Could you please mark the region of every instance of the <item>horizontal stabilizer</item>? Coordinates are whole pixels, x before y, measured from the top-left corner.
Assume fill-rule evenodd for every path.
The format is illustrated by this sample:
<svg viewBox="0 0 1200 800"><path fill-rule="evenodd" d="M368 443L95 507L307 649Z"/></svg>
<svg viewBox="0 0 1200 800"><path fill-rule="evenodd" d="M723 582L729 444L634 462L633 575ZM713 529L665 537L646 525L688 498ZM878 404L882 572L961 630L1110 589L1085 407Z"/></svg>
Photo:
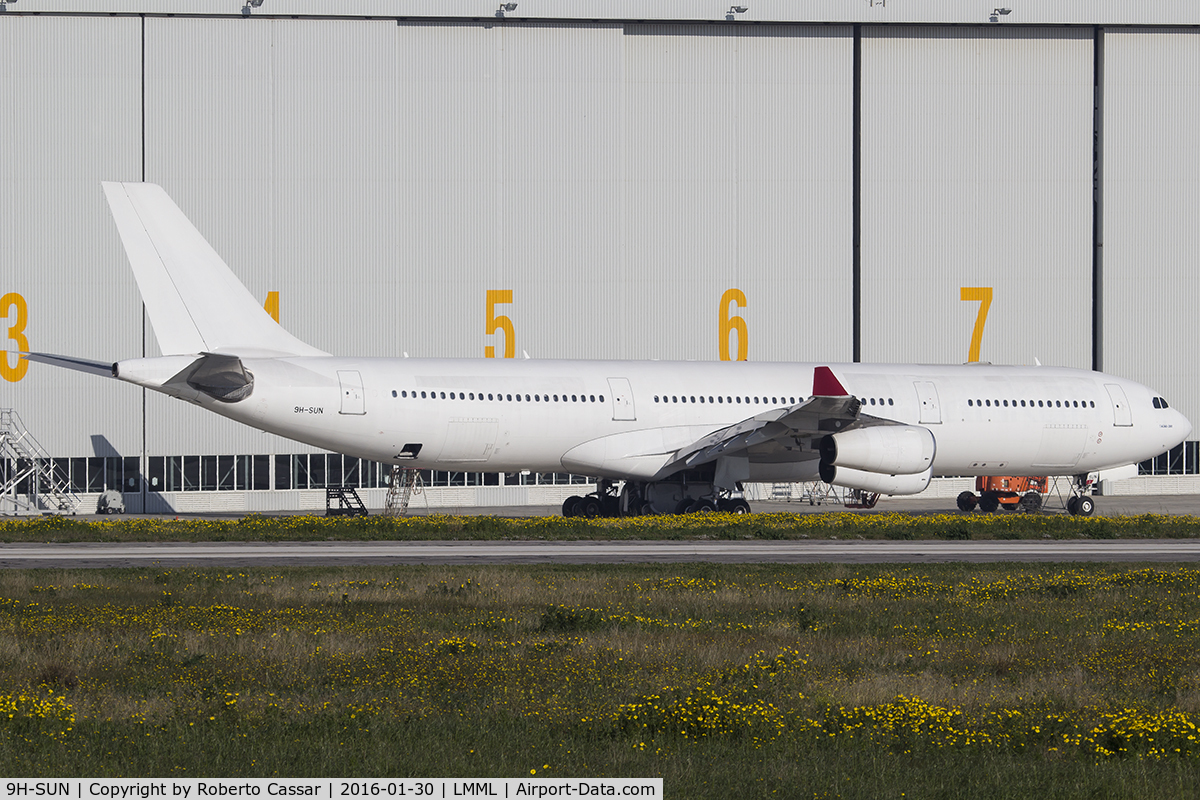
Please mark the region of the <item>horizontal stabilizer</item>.
<svg viewBox="0 0 1200 800"><path fill-rule="evenodd" d="M102 362L73 357L43 353L23 352L19 356L29 361L48 364L54 366L107 377L114 377L113 362Z"/></svg>
<svg viewBox="0 0 1200 800"><path fill-rule="evenodd" d="M160 348L164 355L227 352L257 356L326 355L299 340L282 328L255 299L162 188L154 184L104 182L103 187Z"/></svg>

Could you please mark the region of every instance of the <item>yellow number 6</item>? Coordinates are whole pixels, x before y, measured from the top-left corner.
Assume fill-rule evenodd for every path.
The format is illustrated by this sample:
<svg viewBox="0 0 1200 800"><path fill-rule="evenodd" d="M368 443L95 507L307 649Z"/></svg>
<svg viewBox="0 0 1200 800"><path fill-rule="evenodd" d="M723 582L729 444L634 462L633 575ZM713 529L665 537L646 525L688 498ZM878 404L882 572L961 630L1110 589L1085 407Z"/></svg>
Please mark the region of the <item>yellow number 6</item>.
<svg viewBox="0 0 1200 800"><path fill-rule="evenodd" d="M487 320L486 335L492 335L499 330L503 331L505 337L504 358L515 358L515 331L512 321L506 316L495 316L495 306L499 304L512 304L513 290L487 290L486 296L487 304ZM489 344L485 349L485 358L495 358L495 347Z"/></svg>
<svg viewBox="0 0 1200 800"><path fill-rule="evenodd" d="M745 308L747 304L746 296L741 290L733 288L726 291L721 297L720 304L719 352L721 361L730 361L730 333L737 331L737 361L746 361L748 357L748 329L744 318L738 315L730 316L729 309L731 303L736 303L737 308Z"/></svg>
<svg viewBox="0 0 1200 800"><path fill-rule="evenodd" d="M974 327L969 351L968 362L978 362L980 358L980 353L983 331L993 294L993 287L960 287L960 301L981 301Z"/></svg>
<svg viewBox="0 0 1200 800"><path fill-rule="evenodd" d="M27 352L29 348L28 340L23 332L27 323L27 305L23 296L17 293L9 293L0 298L0 315L7 317L9 307L16 307L16 320L8 329L8 338L16 344L18 350ZM15 382L21 380L25 375L28 368L28 361L18 358L16 367L10 367L7 356L0 363L0 374L6 381Z"/></svg>

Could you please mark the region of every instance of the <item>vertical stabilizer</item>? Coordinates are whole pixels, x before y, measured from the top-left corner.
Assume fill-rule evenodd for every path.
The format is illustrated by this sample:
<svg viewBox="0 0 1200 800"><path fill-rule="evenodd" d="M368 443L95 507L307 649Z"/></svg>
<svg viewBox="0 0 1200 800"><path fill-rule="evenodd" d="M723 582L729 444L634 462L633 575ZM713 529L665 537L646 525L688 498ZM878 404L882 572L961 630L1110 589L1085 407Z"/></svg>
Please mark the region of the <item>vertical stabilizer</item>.
<svg viewBox="0 0 1200 800"><path fill-rule="evenodd" d="M154 184L103 182L103 188L136 279L160 349L164 355L222 352L249 355L326 355L294 337L273 320L160 186Z"/></svg>

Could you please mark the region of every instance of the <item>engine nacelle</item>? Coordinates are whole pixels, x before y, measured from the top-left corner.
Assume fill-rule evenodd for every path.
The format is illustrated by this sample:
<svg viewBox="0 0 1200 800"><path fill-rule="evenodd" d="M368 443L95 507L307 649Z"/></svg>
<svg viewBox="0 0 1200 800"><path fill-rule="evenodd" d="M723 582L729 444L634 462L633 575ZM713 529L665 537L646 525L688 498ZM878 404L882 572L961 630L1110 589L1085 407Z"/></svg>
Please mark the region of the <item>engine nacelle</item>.
<svg viewBox="0 0 1200 800"><path fill-rule="evenodd" d="M935 438L929 429L917 426L891 425L860 428L825 436L820 442L821 464L891 475L916 475L927 471L931 468L936 450Z"/></svg>
<svg viewBox="0 0 1200 800"><path fill-rule="evenodd" d="M919 493L928 487L931 479L932 467L919 474L886 474L863 471L845 467L822 464L820 470L821 479L827 483L847 488L890 495L907 495Z"/></svg>

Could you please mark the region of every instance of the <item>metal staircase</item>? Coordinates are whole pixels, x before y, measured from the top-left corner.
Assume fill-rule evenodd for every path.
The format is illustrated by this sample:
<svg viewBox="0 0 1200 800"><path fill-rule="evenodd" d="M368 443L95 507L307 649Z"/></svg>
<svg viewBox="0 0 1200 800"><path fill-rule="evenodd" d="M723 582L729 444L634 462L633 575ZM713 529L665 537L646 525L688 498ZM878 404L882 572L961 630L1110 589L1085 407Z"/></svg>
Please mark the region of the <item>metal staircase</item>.
<svg viewBox="0 0 1200 800"><path fill-rule="evenodd" d="M76 515L81 500L70 488L69 477L55 470L53 461L24 426L16 412L11 409L0 409L0 515L35 514Z"/></svg>
<svg viewBox="0 0 1200 800"><path fill-rule="evenodd" d="M326 516L368 516L368 512L364 504L354 488L343 486L326 488ZM333 507L336 499L337 506Z"/></svg>
<svg viewBox="0 0 1200 800"><path fill-rule="evenodd" d="M412 496L421 493L421 480L419 470L414 468L403 468L397 465L393 465L391 473L388 491L383 512L385 516L402 516L406 514Z"/></svg>

